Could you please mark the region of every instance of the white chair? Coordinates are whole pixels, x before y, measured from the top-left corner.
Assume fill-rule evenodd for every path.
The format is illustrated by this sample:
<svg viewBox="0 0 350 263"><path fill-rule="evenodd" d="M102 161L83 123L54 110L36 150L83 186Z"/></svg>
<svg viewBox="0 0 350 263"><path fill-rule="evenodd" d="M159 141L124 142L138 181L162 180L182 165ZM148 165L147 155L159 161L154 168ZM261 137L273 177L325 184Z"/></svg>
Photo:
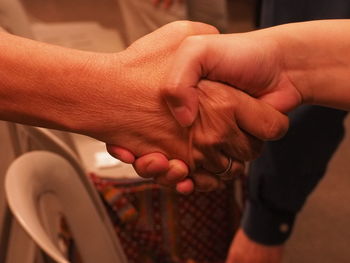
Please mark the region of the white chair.
<svg viewBox="0 0 350 263"><path fill-rule="evenodd" d="M58 234L60 230L59 223L62 218L67 222L75 244L84 263L123 263L127 262L116 235L109 221L108 223L96 208L96 204L82 179L86 177L61 156L48 151L32 151L17 158L10 166L6 175L5 184L5 190L9 205L15 217L40 248L59 263L65 263L69 262L60 248Z"/></svg>
<svg viewBox="0 0 350 263"><path fill-rule="evenodd" d="M33 126L19 125L14 126L16 127L12 127L12 133L16 135L12 138L13 145L17 145L18 152L22 153L35 150L45 150L56 153L66 159L74 168L79 176L82 183L84 184L102 219L110 230L112 236L115 236L114 232L115 232L104 206L99 195L94 186L89 179L77 153L60 138L50 130L43 128ZM60 131L56 131L57 134Z"/></svg>

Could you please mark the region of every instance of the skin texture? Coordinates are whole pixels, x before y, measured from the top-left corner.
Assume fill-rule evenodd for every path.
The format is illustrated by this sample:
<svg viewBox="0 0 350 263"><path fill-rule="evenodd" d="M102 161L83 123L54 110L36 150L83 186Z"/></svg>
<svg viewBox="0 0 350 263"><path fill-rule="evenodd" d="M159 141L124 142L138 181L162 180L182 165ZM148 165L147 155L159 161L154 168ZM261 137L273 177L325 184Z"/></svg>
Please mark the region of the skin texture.
<svg viewBox="0 0 350 263"><path fill-rule="evenodd" d="M345 29L350 26L350 20L335 20L331 21L319 21L289 24L249 33L214 36L196 36L186 38L176 52L176 56L165 85L163 93L173 115L182 126L190 126L197 116L199 104L196 90L198 82L203 78L226 83L268 103L282 112L286 112L303 103L322 105L346 110L350 110L350 94L349 90L350 74L350 36ZM282 247L276 246L269 247L257 244L240 230L232 245L227 261L236 263L243 262L255 263L264 262L281 262ZM185 180L182 174L177 186L181 185ZM158 177L166 176L166 170L158 175ZM144 168L138 163L140 173ZM252 251L255 253L246 253L242 251ZM177 187L180 192L184 189ZM153 162L158 163L155 158Z"/></svg>
<svg viewBox="0 0 350 263"><path fill-rule="evenodd" d="M348 61L350 34L344 34L343 29L350 25L350 20L326 20L310 22L288 24L267 29L241 34L231 34L216 36L195 36L186 38L177 51L175 59L164 87L164 96L174 116L184 126L191 125L198 111L198 99L195 93L196 83L204 77L210 80L223 82L243 91L270 104L279 111L286 112L296 107L302 103L310 103L344 109L349 109L350 96L348 87L350 62Z"/></svg>
<svg viewBox="0 0 350 263"><path fill-rule="evenodd" d="M176 57L169 75L168 81L164 87L164 95L173 114L182 126L186 126L191 125L198 111L198 98L196 95L196 84L204 75L207 79L227 83L236 88L244 91L257 98L262 98L279 110L285 112L291 109L301 103L301 96L299 92L290 81L287 75L282 71L281 62L276 54L279 50L277 44L271 41L262 42L256 40L257 36L253 34L246 33L244 34L236 34L220 35L219 37L201 36L195 36L187 38L181 45L177 51ZM257 35L263 35L261 32L257 31Z"/></svg>
<svg viewBox="0 0 350 263"><path fill-rule="evenodd" d="M160 35L164 39L169 39L168 43L163 42L154 48L153 44L157 39L153 35L142 38L124 52L123 68L128 72L127 79L123 82L128 88L128 98L123 98L122 101L128 101L128 107L119 107L125 110L129 123L123 131L124 125L119 123L119 132L129 144L119 146L137 149L138 152L133 152L137 157L145 153L156 152L165 153L164 148L173 148L166 151L170 157L183 160L190 166L195 183L199 185L200 190L210 190L219 185L217 178L211 176L207 171L222 171L227 165L227 155L232 156L237 162L233 167L234 171L242 172L243 161L256 157L261 145L256 139L241 131L243 130L261 138L269 137L271 133L281 135L287 128L287 119L267 105L257 103L244 93L226 87L222 84L204 82L199 84L199 90L206 90L200 93L202 117L188 130L182 130L171 117L170 112L166 110L166 105L159 98L155 103L150 97L160 96L161 89L164 79L159 80L159 76L164 76L172 62L168 55L177 48L178 35L175 31L166 36ZM145 116L159 127L167 130L167 133L160 130L154 133L153 127L146 123L141 129L144 134L153 134L153 138L149 138L141 144L138 140L141 126ZM121 159L125 158L132 163L133 157L122 148L118 155L118 150L108 147L109 152ZM123 134L134 130L136 134L129 138ZM175 130L179 138L165 136ZM188 144L191 139L192 152L188 154ZM159 178L160 182L173 181L168 178ZM154 147L155 141L160 141L161 147ZM140 101L135 100L136 96L142 98ZM132 85L126 82L131 79ZM198 183L198 175L202 176ZM178 143L173 145L175 138ZM132 125L137 122L137 128ZM149 105L144 101L151 101ZM139 110L134 113L134 109ZM144 176L148 176L147 171Z"/></svg>
<svg viewBox="0 0 350 263"><path fill-rule="evenodd" d="M215 81L224 82L253 96L271 105L280 111L286 112L296 107L302 103L310 103L344 109L349 109L350 94L348 90L350 61L348 57L350 37L343 29L348 27L350 22L346 20L329 20L289 24L262 30L242 34L212 35L192 36L185 39L176 52L174 61L163 90L163 94L173 115L182 126L188 126L192 124L197 115L199 105L196 90L196 85L203 77Z"/></svg>
<svg viewBox="0 0 350 263"><path fill-rule="evenodd" d="M226 83L267 103L281 111L287 111L304 102L346 109L350 109L350 96L348 85L350 78L349 51L350 35L342 30L349 27L350 21L319 21L310 23L293 24L245 34L217 36L206 35L189 37L194 34L208 34L203 26L184 23L168 26L138 41L126 51L119 54L103 55L60 48L14 37L7 34L1 34L0 97L1 119L77 132L88 135L111 144L116 144L129 149L137 157L158 152L170 159L183 159L189 164L197 187L200 178L204 178L203 189L210 190L213 184L219 185L219 180L210 176L205 168L217 173L227 166L227 154L232 154L237 162L255 156L255 141L245 131L261 139L281 136L285 129L285 119L264 104L260 104L269 114L253 115L246 119L239 114L239 101L250 98L243 93L237 93L233 97L242 96L231 105L222 105L224 95L216 102L212 95L221 94L216 86L215 92L204 86L215 87L199 80L204 77L210 80ZM273 116L270 122L264 120L261 126L256 121L254 127L265 127L262 131L248 128L251 119L262 120L257 116ZM167 179L158 175L158 181L164 184L174 183L179 175L184 176L181 168ZM219 129L211 128L208 139L204 138L204 126L220 121ZM235 132L243 146L230 142L233 128ZM161 129L156 131L145 124L146 119L152 120L152 124L156 123ZM214 121L200 118L210 112L216 112ZM202 114L201 105L209 105L211 110ZM176 117L182 127L170 119L170 112ZM166 111L166 105L162 99L163 94L171 111ZM153 168L160 168L154 163L159 156L151 160ZM132 163L133 157L127 152L123 152ZM168 164L168 170L174 169L174 162ZM213 99L209 104L203 103L208 97ZM231 125L226 122L233 117L234 121ZM168 70L170 77L163 81ZM176 187L188 181L183 179ZM190 152L188 142L191 138L191 148Z"/></svg>
<svg viewBox="0 0 350 263"><path fill-rule="evenodd" d="M195 84L204 76L209 79L226 83L268 103L282 112L287 112L302 103L310 103L350 110L350 94L348 86L350 79L350 65L349 61L350 51L350 34L344 34L344 28L348 28L350 24L349 20L337 20L333 21L319 21L286 25L245 34L220 36L216 38L204 36L188 37L178 49L174 64L165 87L165 97L175 118L184 126L190 125L197 115L197 98L195 94ZM237 263L242 262L250 263L281 262L282 258L283 246L264 246L253 241L240 229L231 247L227 262ZM181 64L181 71L177 70Z"/></svg>
<svg viewBox="0 0 350 263"><path fill-rule="evenodd" d="M179 126L171 114L161 96L161 91L166 73L172 64L175 51L183 40L190 35L206 33L217 33L215 28L200 23L184 22L176 22L163 27L137 41L123 52L112 54L103 54L67 49L17 37L3 33L0 48L1 52L0 79L0 118L5 120L81 133L110 144L117 144L124 148L128 147L136 157L156 152L161 153L169 159L183 160L189 167L193 175L200 173L205 191L212 188L212 184L218 184L218 180L207 175L205 168L215 172L224 170L228 162L226 154L232 155L236 163L232 169L242 169L243 161L254 158L259 151L261 143L243 130L252 126L252 118L246 118L247 112L239 102L241 98L249 105L256 106L259 113L255 115L265 128L257 131L257 135L262 136L273 127L286 130L286 118L270 107L252 99L245 94L222 87L214 87L200 93L202 116L192 128ZM168 180L179 174L179 167ZM229 102L222 97L232 97ZM205 86L204 82L198 87Z"/></svg>
<svg viewBox="0 0 350 263"><path fill-rule="evenodd" d="M55 47L1 33L0 98L0 119L82 133L111 144L121 145L125 149L123 154L140 169L159 169L158 182L165 184L175 184L182 190L194 190L193 180L196 188L203 177L203 190L209 190L220 185L220 180L211 176L206 169L216 172L227 166L227 155L233 155L237 164L256 155L256 138L251 138L245 131L261 139L282 136L286 126L285 118L266 105L251 99L246 93L263 101L284 112L289 110L304 102L346 109L350 109L350 94L348 86L350 79L350 35L342 29L350 27L350 22L338 20L286 25L270 29L245 34L217 36L207 35L190 37L195 34L216 33L214 29L202 25L183 22L169 25L142 39L120 54L104 55ZM166 178L162 176L166 165L156 165L157 158L164 158L185 160L191 169L193 181L186 181L184 170L175 160L168 162ZM228 260L242 254L242 246L256 251L257 246L241 235L242 241L234 244ZM275 260L280 260L274 253L275 247L265 248L260 254L260 262L273 262L262 259L269 256ZM203 78L228 84L242 91L234 94L225 85L199 81ZM146 167L132 156L153 157ZM248 118L242 116L247 108L256 112ZM271 116L270 121L263 118L262 125L256 122L262 120L261 116ZM240 101L249 101L240 111ZM147 119L160 130L146 125ZM181 127L171 118L170 112L178 120ZM225 104L228 97L238 99ZM206 127L212 125L207 138ZM269 114L256 114L261 109ZM163 155L147 155L156 152ZM248 262L259 262L248 258ZM216 115L209 119L211 112ZM162 93L167 102L162 101ZM255 117L254 125L249 125ZM170 76L164 80L168 71ZM255 106L247 107L252 102Z"/></svg>

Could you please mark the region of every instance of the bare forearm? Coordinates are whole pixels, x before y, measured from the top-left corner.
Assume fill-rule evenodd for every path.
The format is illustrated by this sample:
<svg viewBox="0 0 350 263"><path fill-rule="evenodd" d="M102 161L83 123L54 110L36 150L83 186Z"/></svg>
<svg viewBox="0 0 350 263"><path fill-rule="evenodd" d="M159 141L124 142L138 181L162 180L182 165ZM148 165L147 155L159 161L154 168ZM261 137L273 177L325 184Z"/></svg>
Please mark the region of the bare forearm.
<svg viewBox="0 0 350 263"><path fill-rule="evenodd" d="M350 108L350 33L348 29L350 28L350 20L326 20L302 23L289 24L273 28L271 31L274 39L278 42L278 46L280 50L275 50L283 56L283 66L292 82L302 95L304 102L349 110Z"/></svg>
<svg viewBox="0 0 350 263"><path fill-rule="evenodd" d="M6 33L0 33L0 119L29 124L68 130L74 130L82 116L81 111L86 108L87 100L92 98L88 96L88 92L93 92L95 82L99 82L96 78L95 69L99 68L99 63L102 63L101 57L96 54L63 48L13 36Z"/></svg>

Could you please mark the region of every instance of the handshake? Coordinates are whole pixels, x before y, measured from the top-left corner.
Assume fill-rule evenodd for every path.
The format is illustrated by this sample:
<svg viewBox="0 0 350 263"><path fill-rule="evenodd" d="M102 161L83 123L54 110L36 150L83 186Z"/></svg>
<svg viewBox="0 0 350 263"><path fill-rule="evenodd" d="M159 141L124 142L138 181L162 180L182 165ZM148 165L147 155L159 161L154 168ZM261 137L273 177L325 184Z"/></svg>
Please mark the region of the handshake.
<svg viewBox="0 0 350 263"><path fill-rule="evenodd" d="M188 193L195 189L205 191L212 190L220 186L223 180L229 179L243 172L244 162L254 159L259 154L263 141L277 139L284 135L288 128L288 118L283 114L303 103L315 104L348 110L350 106L350 93L348 87L350 80L350 35L343 33L343 28L349 27L349 20L325 20L284 25L247 33L219 35L215 28L205 24L181 21L169 24L137 41L121 54L122 67L125 81L116 83L115 86L124 84L125 105L118 109L123 112L124 124L119 127L124 139L115 140L117 146L108 145L107 148L112 155L128 163L133 163L136 170L142 177L154 177L158 183L169 186L176 186L177 192Z"/></svg>
<svg viewBox="0 0 350 263"><path fill-rule="evenodd" d="M244 172L244 163L257 157L264 141L278 139L285 133L288 127L288 118L279 111L285 111L300 103L300 93L285 79L280 80L274 73L278 68L278 61L272 59L272 46L268 49L261 44L246 37L224 36L219 35L215 28L205 24L181 21L169 24L135 42L128 49L117 55L122 63L121 70L125 72L125 78L112 85L116 87L124 84L123 92L118 92L116 100L123 102L116 109L120 118L118 124L108 137L99 139L107 142L111 137L117 146L108 145L107 149L112 155L125 162L132 163L139 174L144 177L154 177L158 183L168 186L175 186L180 193L188 193L194 190L206 191L213 190L221 186L223 180L231 179ZM287 90L280 90L280 85L290 85ZM116 138L117 132L120 137Z"/></svg>
<svg viewBox="0 0 350 263"><path fill-rule="evenodd" d="M289 24L263 30L240 34L219 35L216 29L208 25L183 21L169 24L138 40L123 52L117 55L122 66L121 71L125 72L114 86L126 85L118 99L124 101L117 111L122 113L119 126L115 128L108 138L101 138L108 143L107 149L114 156L133 165L140 176L155 178L158 183L168 186L176 186L177 191L186 194L194 190L207 191L215 189L222 185L222 180L230 179L244 171L244 163L257 157L265 140L275 140L284 135L288 128L288 118L283 114L303 103L311 103L345 109L349 109L348 88L350 66L346 55L350 53L341 43L349 43L348 36L341 33L341 28L349 26L349 20L337 20ZM121 136L113 141L107 141L118 133ZM329 47L334 52L329 55ZM325 38L326 32L332 35Z"/></svg>
<svg viewBox="0 0 350 263"><path fill-rule="evenodd" d="M220 187L222 181L244 172L244 162L254 159L260 152L263 141L281 138L288 128L288 120L285 113L303 103L310 103L350 110L350 34L345 34L343 28L350 28L349 20L328 20L284 25L247 33L221 35L211 26L200 23L182 21L171 23L140 39L120 53L105 54L66 49L2 33L0 80L0 118L4 120L80 133L106 142L108 151L114 156L127 163L132 163L139 174L144 177L154 177L159 184L174 186L180 193L189 193L195 189L205 191Z"/></svg>

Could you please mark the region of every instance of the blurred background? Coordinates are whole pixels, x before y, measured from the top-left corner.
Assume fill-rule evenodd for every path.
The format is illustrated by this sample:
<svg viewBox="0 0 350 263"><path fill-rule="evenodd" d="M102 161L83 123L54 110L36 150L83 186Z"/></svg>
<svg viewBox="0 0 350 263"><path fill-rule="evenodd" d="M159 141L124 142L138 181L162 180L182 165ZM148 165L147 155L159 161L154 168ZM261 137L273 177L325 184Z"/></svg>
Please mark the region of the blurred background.
<svg viewBox="0 0 350 263"><path fill-rule="evenodd" d="M44 150L59 153L66 151L76 159L87 177L81 181L97 191L89 197L93 200L102 197L95 206L100 206L113 225L109 230L114 232L114 241L120 252L120 262L155 262L159 263L174 262L224 262L225 254L236 229L239 224L244 196L244 182L240 179L229 183L224 192L191 196L190 198L180 197L168 190L160 188L149 181L140 179L131 166L110 158L106 152L104 144L88 137L49 130L34 129L21 125L1 122L0 129L1 150L0 155L0 262L13 263L55 262L28 235L28 229L23 230L23 223L18 223L6 201L4 180L9 165L21 154L35 150ZM209 5L198 0L187 3L176 3L169 9L153 6L149 0L21 0L0 0L6 9L0 16L3 27L10 33L57 45L78 49L100 52L117 52L124 49L138 38L171 21L187 19L198 20L215 25L224 33L244 32L256 29L258 4L255 0L213 0ZM294 233L287 243L284 263L319 262L350 262L350 252L348 246L350 239L350 180L349 173L350 139L348 134L332 159L326 175L309 199L297 221ZM80 245L75 245L74 236L81 234L72 230L75 226L69 226L69 216L58 210L55 225L58 233L53 234L55 243L71 262L87 262L83 251L79 251ZM202 242L205 239L213 239L211 243ZM212 250L213 254L205 254L206 250ZM5 189L8 196L11 189ZM350 125L347 118L346 127ZM42 214L41 218L48 217Z"/></svg>

